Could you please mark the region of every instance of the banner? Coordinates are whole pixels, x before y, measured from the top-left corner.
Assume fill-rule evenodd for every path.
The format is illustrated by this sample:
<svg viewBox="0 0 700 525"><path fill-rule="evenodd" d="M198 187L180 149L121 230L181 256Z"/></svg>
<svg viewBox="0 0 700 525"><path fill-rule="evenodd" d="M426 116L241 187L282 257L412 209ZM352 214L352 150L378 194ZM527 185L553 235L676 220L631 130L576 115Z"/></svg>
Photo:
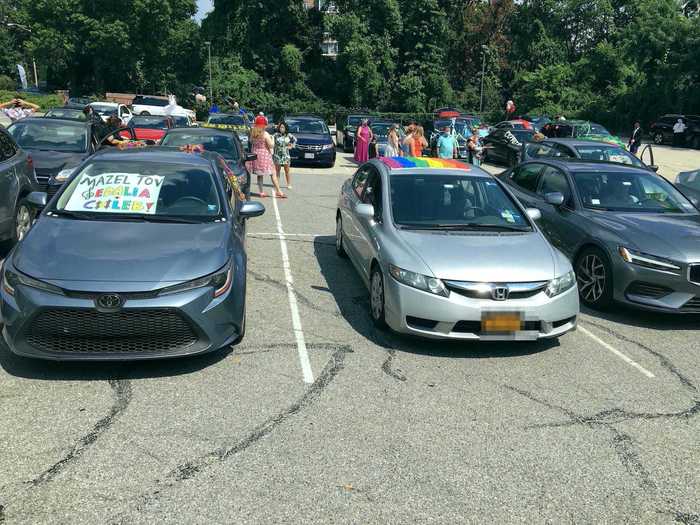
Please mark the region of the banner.
<svg viewBox="0 0 700 525"><path fill-rule="evenodd" d="M109 213L135 213L152 215L156 214L158 198L165 176L147 175L142 175L130 173L105 173L97 175L83 174L68 202L65 209L69 211L83 211Z"/></svg>
<svg viewBox="0 0 700 525"><path fill-rule="evenodd" d="M24 68L21 64L17 64L20 80L22 88L26 90L28 88L26 72Z"/></svg>

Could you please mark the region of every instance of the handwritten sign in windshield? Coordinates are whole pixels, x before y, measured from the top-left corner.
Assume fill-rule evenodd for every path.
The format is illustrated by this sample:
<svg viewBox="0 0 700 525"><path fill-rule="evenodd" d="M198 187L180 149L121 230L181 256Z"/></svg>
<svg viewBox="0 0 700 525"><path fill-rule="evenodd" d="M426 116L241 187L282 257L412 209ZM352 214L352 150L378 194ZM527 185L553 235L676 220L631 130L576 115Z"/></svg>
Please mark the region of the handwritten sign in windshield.
<svg viewBox="0 0 700 525"><path fill-rule="evenodd" d="M65 209L69 211L115 213L135 213L152 215L156 213L159 194L163 184L164 176L127 173L104 173L97 175L83 174L68 202Z"/></svg>

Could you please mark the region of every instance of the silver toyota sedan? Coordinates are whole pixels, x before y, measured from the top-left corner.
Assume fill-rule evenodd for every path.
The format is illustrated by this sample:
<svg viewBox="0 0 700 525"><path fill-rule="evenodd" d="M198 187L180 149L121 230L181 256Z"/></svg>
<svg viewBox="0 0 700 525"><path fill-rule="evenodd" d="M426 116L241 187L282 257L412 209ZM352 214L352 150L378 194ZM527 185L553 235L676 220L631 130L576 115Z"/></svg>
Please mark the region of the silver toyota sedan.
<svg viewBox="0 0 700 525"><path fill-rule="evenodd" d="M388 326L396 332L437 339L490 340L532 340L557 337L575 328L579 311L578 290L571 264L563 254L551 246L534 223L541 212L523 208L501 182L479 168L451 160L408 158L380 158L365 164L342 186L336 218L336 250L341 257L349 256L370 291L370 315L377 326Z"/></svg>

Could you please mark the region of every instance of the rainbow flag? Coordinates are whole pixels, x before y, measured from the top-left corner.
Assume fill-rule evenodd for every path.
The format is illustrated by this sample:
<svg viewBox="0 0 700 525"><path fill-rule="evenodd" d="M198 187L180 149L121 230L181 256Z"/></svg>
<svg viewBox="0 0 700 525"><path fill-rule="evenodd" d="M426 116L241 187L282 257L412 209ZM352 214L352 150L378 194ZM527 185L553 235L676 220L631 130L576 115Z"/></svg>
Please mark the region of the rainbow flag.
<svg viewBox="0 0 700 525"><path fill-rule="evenodd" d="M438 169L457 169L469 172L470 168L467 164L457 160L447 159L441 159L425 157L382 157L378 159L391 169L431 168Z"/></svg>

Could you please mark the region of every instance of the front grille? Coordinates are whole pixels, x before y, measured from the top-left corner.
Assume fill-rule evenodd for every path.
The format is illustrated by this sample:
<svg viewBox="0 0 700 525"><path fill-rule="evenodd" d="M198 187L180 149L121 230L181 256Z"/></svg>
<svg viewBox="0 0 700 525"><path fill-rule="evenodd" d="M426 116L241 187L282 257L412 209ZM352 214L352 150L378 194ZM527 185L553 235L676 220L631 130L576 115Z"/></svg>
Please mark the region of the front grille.
<svg viewBox="0 0 700 525"><path fill-rule="evenodd" d="M323 145L309 145L297 144L295 148L301 151L320 151L323 149Z"/></svg>
<svg viewBox="0 0 700 525"><path fill-rule="evenodd" d="M696 284L700 284L700 264L694 264L696 265L691 265L689 268L689 280L694 283Z"/></svg>
<svg viewBox="0 0 700 525"><path fill-rule="evenodd" d="M47 192L49 187L48 183L50 178L54 171L43 169L35 168L36 179L39 185L40 191Z"/></svg>
<svg viewBox="0 0 700 525"><path fill-rule="evenodd" d="M690 300L681 307L682 310L691 310L695 311L696 310L700 312L700 296L696 296Z"/></svg>
<svg viewBox="0 0 700 525"><path fill-rule="evenodd" d="M480 334L482 325L480 321L460 321L455 324L451 332L462 333L469 333ZM524 331L534 331L541 332L541 321L524 321L522 329Z"/></svg>
<svg viewBox="0 0 700 525"><path fill-rule="evenodd" d="M508 300L523 299L533 297L546 289L547 283L517 283L509 285L509 289ZM465 283L461 283L457 281L445 281L444 283L447 289L454 293L468 298L493 300L490 291L485 293L482 291L472 288L464 287Z"/></svg>
<svg viewBox="0 0 700 525"><path fill-rule="evenodd" d="M79 309L59 309L44 311L36 317L27 331L27 343L41 351L56 353L95 353L99 354L120 353L159 353L183 350L197 343L198 339L190 324L176 311L163 309L128 310L110 313L100 313L95 310Z"/></svg>
<svg viewBox="0 0 700 525"><path fill-rule="evenodd" d="M635 281L628 286L627 291L627 295L635 295L657 299L665 296L672 292L672 290L663 286L650 283Z"/></svg>

